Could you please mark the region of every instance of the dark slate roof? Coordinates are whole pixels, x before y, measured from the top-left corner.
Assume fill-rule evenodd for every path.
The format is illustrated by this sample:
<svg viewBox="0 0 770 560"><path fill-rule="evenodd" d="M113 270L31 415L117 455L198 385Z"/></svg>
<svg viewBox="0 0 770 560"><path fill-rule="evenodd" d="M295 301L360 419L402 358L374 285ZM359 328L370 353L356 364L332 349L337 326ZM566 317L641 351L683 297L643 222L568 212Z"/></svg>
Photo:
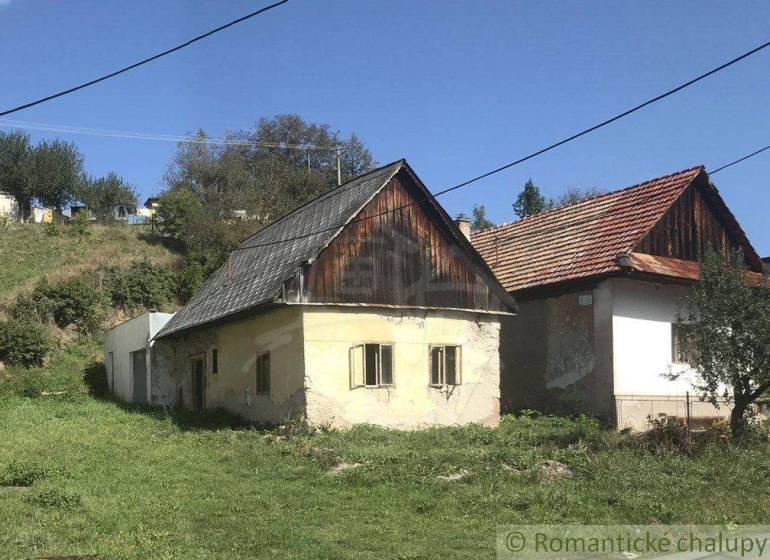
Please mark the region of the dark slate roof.
<svg viewBox="0 0 770 560"><path fill-rule="evenodd" d="M231 258L231 279L228 287L228 263L224 265L207 280L201 290L184 306L174 316L155 337L160 338L240 313L275 299L283 284L309 259L314 258L363 207L372 197L376 195L405 164L405 160L399 160L362 175L296 209L242 242Z"/></svg>

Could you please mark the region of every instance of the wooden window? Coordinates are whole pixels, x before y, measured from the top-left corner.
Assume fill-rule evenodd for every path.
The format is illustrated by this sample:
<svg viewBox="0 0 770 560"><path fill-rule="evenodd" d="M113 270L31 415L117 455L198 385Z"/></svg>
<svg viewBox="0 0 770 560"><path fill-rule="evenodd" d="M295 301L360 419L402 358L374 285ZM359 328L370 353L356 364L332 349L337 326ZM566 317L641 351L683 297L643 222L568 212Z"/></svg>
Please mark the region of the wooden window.
<svg viewBox="0 0 770 560"><path fill-rule="evenodd" d="M357 345L351 348L350 355L351 377L351 388L389 386L393 386L393 347L389 344L368 343Z"/></svg>
<svg viewBox="0 0 770 560"><path fill-rule="evenodd" d="M687 327L688 326L676 323L672 323L671 328L671 341L672 363L689 363L692 341L687 331Z"/></svg>
<svg viewBox="0 0 770 560"><path fill-rule="evenodd" d="M461 384L461 346L446 345L448 346L430 346L430 384L435 387L456 386Z"/></svg>
<svg viewBox="0 0 770 560"><path fill-rule="evenodd" d="M213 375L218 373L218 353L217 348L213 348L211 351L211 355L212 371Z"/></svg>
<svg viewBox="0 0 770 560"><path fill-rule="evenodd" d="M270 352L264 352L257 355L256 364L256 393L261 394L270 394Z"/></svg>

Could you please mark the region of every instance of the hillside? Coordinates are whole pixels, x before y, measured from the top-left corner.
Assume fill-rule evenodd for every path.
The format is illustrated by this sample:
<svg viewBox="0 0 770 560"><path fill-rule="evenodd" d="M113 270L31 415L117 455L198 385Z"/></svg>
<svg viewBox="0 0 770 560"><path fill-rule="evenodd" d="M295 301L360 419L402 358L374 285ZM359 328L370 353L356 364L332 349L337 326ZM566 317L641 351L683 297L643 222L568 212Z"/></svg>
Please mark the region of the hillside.
<svg viewBox="0 0 770 560"><path fill-rule="evenodd" d="M59 227L59 235L48 235L44 227L37 224L11 225L7 231L0 231L0 307L4 306L21 290L30 288L45 275L51 280L65 279L76 275L85 269L93 269L101 265L126 263L146 257L154 263L173 264L180 258L161 244L154 241L147 226L94 226L91 235L80 240L65 226Z"/></svg>

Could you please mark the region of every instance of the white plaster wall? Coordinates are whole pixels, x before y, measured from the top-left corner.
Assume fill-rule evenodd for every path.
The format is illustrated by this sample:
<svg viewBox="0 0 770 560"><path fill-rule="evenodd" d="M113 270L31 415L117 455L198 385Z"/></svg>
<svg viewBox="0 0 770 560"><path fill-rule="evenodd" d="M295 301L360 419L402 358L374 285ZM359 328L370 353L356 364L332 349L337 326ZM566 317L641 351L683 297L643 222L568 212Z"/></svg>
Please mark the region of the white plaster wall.
<svg viewBox="0 0 770 560"><path fill-rule="evenodd" d="M18 206L15 199L12 197L3 193L0 193L0 216L4 216L9 218L12 220L18 220Z"/></svg>
<svg viewBox="0 0 770 560"><path fill-rule="evenodd" d="M105 366L107 370L108 379L112 379L112 392L120 399L131 402L133 398L133 367L130 353L146 349L148 399L152 400L150 383L151 373L151 354L152 350L149 341L166 323L174 315L166 313L146 312L114 327L105 333L104 350ZM112 352L113 358L110 362L110 352Z"/></svg>
<svg viewBox="0 0 770 560"><path fill-rule="evenodd" d="M496 316L463 312L306 306L303 318L306 372L305 377L307 416L311 423L343 428L358 423L368 423L400 428L417 428L433 425L450 425L477 422L493 425L499 421L500 393L499 333L501 324ZM392 343L394 387L371 388L365 387L351 388L350 351L352 346L367 342ZM429 386L429 347L432 343L462 346L462 384L450 392Z"/></svg>

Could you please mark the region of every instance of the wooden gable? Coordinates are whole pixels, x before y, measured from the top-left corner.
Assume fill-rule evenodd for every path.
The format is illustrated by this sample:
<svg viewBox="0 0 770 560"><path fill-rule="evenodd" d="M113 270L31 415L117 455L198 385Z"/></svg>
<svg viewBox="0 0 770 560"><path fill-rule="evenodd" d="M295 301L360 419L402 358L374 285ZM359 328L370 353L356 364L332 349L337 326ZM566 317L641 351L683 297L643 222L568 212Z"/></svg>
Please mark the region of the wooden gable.
<svg viewBox="0 0 770 560"><path fill-rule="evenodd" d="M302 293L301 301L330 304L362 304L463 309L503 312L512 311L503 301L511 302L502 288L495 285L492 275L468 243L463 247L447 222L448 216L443 215L429 202L411 174L402 169L343 229L305 270L297 291Z"/></svg>
<svg viewBox="0 0 770 560"><path fill-rule="evenodd" d="M758 257L735 220L714 188L709 185L704 175L692 182L643 239L637 245L633 251L654 255L692 261L698 261L709 246L720 252L736 249L743 249L748 269L758 271Z"/></svg>

